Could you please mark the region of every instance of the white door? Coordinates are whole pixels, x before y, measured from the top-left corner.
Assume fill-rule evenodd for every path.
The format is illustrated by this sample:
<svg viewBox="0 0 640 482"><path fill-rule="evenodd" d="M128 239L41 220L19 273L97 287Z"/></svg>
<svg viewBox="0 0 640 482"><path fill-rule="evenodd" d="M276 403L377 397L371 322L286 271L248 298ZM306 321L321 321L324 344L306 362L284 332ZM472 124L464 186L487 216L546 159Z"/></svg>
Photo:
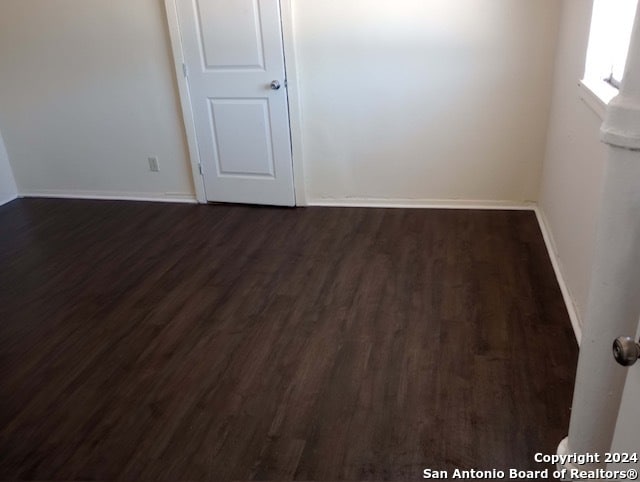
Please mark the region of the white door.
<svg viewBox="0 0 640 482"><path fill-rule="evenodd" d="M621 370L628 370L628 372L611 449L612 457L620 457L614 454L637 454L640 458L640 360L630 367L620 367ZM634 469L640 472L640 462L635 458L632 460L622 460L608 464L607 468L611 470L627 470ZM635 338L640 337L640 325ZM620 456L624 459L624 455Z"/></svg>
<svg viewBox="0 0 640 482"><path fill-rule="evenodd" d="M284 59L279 0L176 0L198 147L208 201L281 205L294 206L294 188Z"/></svg>

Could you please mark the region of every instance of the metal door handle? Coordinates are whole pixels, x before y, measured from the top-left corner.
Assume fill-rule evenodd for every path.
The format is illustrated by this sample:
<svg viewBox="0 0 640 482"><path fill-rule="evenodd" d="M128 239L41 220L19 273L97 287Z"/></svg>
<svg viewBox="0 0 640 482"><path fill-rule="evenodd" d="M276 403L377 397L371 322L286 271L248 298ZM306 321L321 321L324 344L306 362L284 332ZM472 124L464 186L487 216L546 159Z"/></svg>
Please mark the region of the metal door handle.
<svg viewBox="0 0 640 482"><path fill-rule="evenodd" d="M640 357L640 343L635 341L633 338L621 336L615 339L613 345L613 353L614 357L619 364L625 366L632 366Z"/></svg>
<svg viewBox="0 0 640 482"><path fill-rule="evenodd" d="M279 90L281 86L280 82L276 80L273 80L270 84L270 88L273 90Z"/></svg>

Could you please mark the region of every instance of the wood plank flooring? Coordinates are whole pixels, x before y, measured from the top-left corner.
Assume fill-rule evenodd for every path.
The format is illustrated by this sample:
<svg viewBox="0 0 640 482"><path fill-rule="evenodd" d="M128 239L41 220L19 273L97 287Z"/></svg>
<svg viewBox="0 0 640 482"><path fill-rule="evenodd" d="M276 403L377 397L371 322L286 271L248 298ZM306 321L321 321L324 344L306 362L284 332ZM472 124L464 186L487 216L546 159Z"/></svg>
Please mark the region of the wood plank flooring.
<svg viewBox="0 0 640 482"><path fill-rule="evenodd" d="M552 453L566 434L578 348L533 212L501 211L306 208L294 209L61 200L18 200L0 208L0 479L253 480L419 480L424 469L545 468L533 462L535 452Z"/></svg>

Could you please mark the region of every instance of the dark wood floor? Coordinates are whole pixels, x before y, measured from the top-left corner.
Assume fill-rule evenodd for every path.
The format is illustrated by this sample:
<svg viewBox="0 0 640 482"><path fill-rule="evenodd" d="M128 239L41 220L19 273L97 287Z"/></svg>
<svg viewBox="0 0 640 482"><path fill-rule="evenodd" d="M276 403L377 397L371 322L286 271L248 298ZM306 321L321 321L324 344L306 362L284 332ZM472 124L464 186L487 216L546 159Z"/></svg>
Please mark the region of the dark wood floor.
<svg viewBox="0 0 640 482"><path fill-rule="evenodd" d="M295 479L299 480L420 479L424 469L540 468L532 461L535 452L552 453L567 431L577 347L534 213L511 211L340 209L321 208L291 209L58 200L19 200L0 208L0 479Z"/></svg>

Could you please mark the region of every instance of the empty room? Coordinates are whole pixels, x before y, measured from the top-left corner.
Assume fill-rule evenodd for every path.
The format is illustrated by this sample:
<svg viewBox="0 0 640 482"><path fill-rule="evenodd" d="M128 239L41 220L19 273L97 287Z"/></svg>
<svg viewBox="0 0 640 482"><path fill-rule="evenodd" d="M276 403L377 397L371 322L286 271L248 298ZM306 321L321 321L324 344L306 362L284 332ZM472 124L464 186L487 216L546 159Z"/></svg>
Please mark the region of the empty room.
<svg viewBox="0 0 640 482"><path fill-rule="evenodd" d="M0 0L0 480L502 480L636 480L640 466L640 268L640 10L636 0Z"/></svg>

